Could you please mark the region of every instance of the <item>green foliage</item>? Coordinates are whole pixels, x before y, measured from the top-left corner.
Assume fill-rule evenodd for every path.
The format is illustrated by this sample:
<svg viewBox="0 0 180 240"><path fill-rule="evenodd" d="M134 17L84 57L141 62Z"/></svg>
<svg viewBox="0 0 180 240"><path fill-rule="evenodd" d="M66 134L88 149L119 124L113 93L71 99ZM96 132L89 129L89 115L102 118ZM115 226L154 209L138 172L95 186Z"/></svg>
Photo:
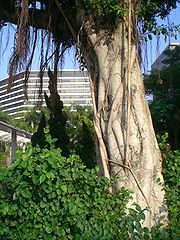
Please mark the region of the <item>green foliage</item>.
<svg viewBox="0 0 180 240"><path fill-rule="evenodd" d="M4 112L0 109L0 121L2 121L8 123L10 120L9 116Z"/></svg>
<svg viewBox="0 0 180 240"><path fill-rule="evenodd" d="M7 158L8 158L10 153L8 152L10 151L2 151L4 152L0 152L0 167L1 167L5 165L6 165Z"/></svg>
<svg viewBox="0 0 180 240"><path fill-rule="evenodd" d="M46 118L49 118L49 109L48 111L47 107L41 107L41 112L40 109L35 106L32 108L23 108L19 110L25 111L25 113L15 114L14 116L10 117L5 113L0 111L0 121L3 121L8 123L9 124L14 126L25 130L26 131L33 133L38 130L37 129L40 121L41 121L42 113L45 114Z"/></svg>
<svg viewBox="0 0 180 240"><path fill-rule="evenodd" d="M170 50L166 51L166 60L164 60L164 67L161 71L159 70L152 72L152 74L145 79L146 85L146 89L151 93L153 93L154 99L150 106L154 127L156 132L162 135L166 132L170 133L169 134L169 141L173 149L179 149L180 143L180 83L179 79L180 73L180 67L179 63L180 59L180 47L176 47L174 50Z"/></svg>
<svg viewBox="0 0 180 240"><path fill-rule="evenodd" d="M111 240L120 239L125 240L132 239L150 239L151 232L146 228L142 226L145 216L144 211L136 203L132 209L126 210L125 206L130 198L130 192L124 189L111 193L107 190L113 185L114 181L110 181L106 178L97 176L98 168L92 169L86 169L77 155L73 155L68 158L63 157L60 153L59 149L54 149L54 144L55 140L52 140L48 130L46 130L46 139L50 146L50 150L29 147L24 154L19 150L17 153L16 159L9 168L0 169L0 183L1 187L0 198L0 238L16 240L53 239L98 240ZM161 239L162 233L154 228L154 239ZM127 216L125 211L130 213Z"/></svg>
<svg viewBox="0 0 180 240"><path fill-rule="evenodd" d="M180 83L179 79L180 73L180 68L179 64L180 58L180 47L176 47L174 50L170 50L166 51L166 58L164 61L164 68L160 71L155 71L147 80L147 87L153 92L154 98L153 102L150 104L150 108L156 133L158 133L158 139L163 158L163 174L164 176L166 196L169 214L169 226L168 230L170 235L170 239L179 239L180 231L179 233L180 225L179 226L180 218L180 204L179 200L180 192L179 188L180 186L180 170L180 154L179 150L180 142L180 98ZM173 149L177 149L177 151L172 151L170 146L172 146ZM167 142L168 141L170 145Z"/></svg>
<svg viewBox="0 0 180 240"><path fill-rule="evenodd" d="M38 129L37 128L42 116L42 114L39 110L38 112L36 107L32 107L34 108L29 109L27 113L26 113L24 117L25 121L27 124L27 125L31 127L31 131L34 132Z"/></svg>
<svg viewBox="0 0 180 240"><path fill-rule="evenodd" d="M129 193L124 189L113 194L107 192L108 187L113 183L104 178L95 176L97 169L87 170L78 157L74 155L69 158L61 157L59 149L53 149L51 143L51 150L29 147L25 154L18 152L16 160L9 168L1 170L0 181L1 187L0 200L0 217L1 219L0 232L1 239L58 239L115 239L114 237L121 236L124 240L126 235L125 214L125 205L129 197ZM120 223L124 225L122 230L119 225Z"/></svg>
<svg viewBox="0 0 180 240"><path fill-rule="evenodd" d="M41 116L40 115L35 109L35 108L30 111L30 109L28 108L23 108L18 110L27 111L23 116L21 112L18 116L18 114L14 114L16 115L10 117L9 115L4 112L3 113L0 109L0 121L2 121L14 126L25 130L26 131L32 132L34 131L36 127L38 122L39 122ZM18 118L19 117L21 118ZM18 119L15 119L16 118Z"/></svg>
<svg viewBox="0 0 180 240"><path fill-rule="evenodd" d="M172 25L167 27L163 25L162 26L158 26L156 17L161 17L159 18L163 19L170 13L172 9L176 8L177 3L179 3L179 0L143 0L139 2L139 5L135 4L131 6L136 10L132 13L138 17L140 22L141 22L142 28L143 33L147 32L148 34L148 38L152 40L152 37L151 32L155 35L162 34L168 37L171 32L171 36L175 36L174 30L179 32L179 26ZM90 11L94 16L98 16L102 18L106 21L116 21L123 17L122 16L128 12L128 2L126 3L122 2L124 1L117 0L83 0L88 11ZM147 40L147 37L144 38Z"/></svg>
<svg viewBox="0 0 180 240"><path fill-rule="evenodd" d="M95 136L92 119L93 118L93 114L92 107L88 106L80 107L82 106L74 106L73 109L67 109L66 107L67 120L68 118L67 127L67 132L70 139L70 149L71 153L74 153L80 156L80 158L87 167L90 168L95 167L96 151L95 141Z"/></svg>
<svg viewBox="0 0 180 240"><path fill-rule="evenodd" d="M163 171L165 180L165 186L167 201L169 213L169 228L170 234L172 237L172 239L179 239L180 233L180 198L179 200L180 192L180 151L175 151L169 153L164 161Z"/></svg>
<svg viewBox="0 0 180 240"><path fill-rule="evenodd" d="M45 127L46 129L46 118L44 113L40 114L42 115L40 121L39 126L36 132L32 135L31 140L32 145L34 148L37 144L40 148L44 148L47 147L47 144L45 140L44 129Z"/></svg>
<svg viewBox="0 0 180 240"><path fill-rule="evenodd" d="M169 33L172 32L172 35L175 29L179 31L179 27L173 26L167 28L164 26L158 26L157 19L158 18L165 19L173 9L175 9L177 5L180 1L178 0L142 0L140 4L140 9L138 14L141 21L142 27L142 31L145 32L149 32L154 34L157 35L161 34L169 36ZM149 36L150 40L151 38L151 33ZM173 29L170 28L172 27Z"/></svg>
<svg viewBox="0 0 180 240"><path fill-rule="evenodd" d="M158 25L156 21L154 20L155 21L150 21L150 23L146 22L143 27L142 30L146 33L141 36L142 40L148 42L146 41L151 40L153 39L153 35L161 35L161 33L164 37L164 41L166 42L169 37L171 37L177 40L177 37L180 32L180 25L176 25L173 23L167 25L165 24Z"/></svg>
<svg viewBox="0 0 180 240"><path fill-rule="evenodd" d="M107 1L101 0L83 0L87 9L90 10L93 15L96 16L102 17L107 20L117 20L121 18L126 12L127 14L127 9L123 8L119 0L105 0Z"/></svg>
<svg viewBox="0 0 180 240"><path fill-rule="evenodd" d="M180 202L179 198L180 194L180 151L171 151L170 146L171 145L167 144L168 135L167 133L163 136L158 136L159 144L160 148L162 152L163 160L163 174L165 183L165 187L167 203L168 207L169 215L169 226L168 230L171 238L169 239L177 240L179 239L180 233Z"/></svg>
<svg viewBox="0 0 180 240"><path fill-rule="evenodd" d="M91 168L95 167L95 158L96 160L95 151L95 137L93 133L92 126L87 124L86 122L82 120L81 125L80 131L78 132L77 137L79 140L76 145L76 147L75 151L77 155L79 155L85 165L89 168Z"/></svg>
<svg viewBox="0 0 180 240"><path fill-rule="evenodd" d="M178 128L176 129L175 130L176 121L177 121L175 117L173 119L172 116L175 116L176 112L176 108L175 103L174 105L172 101L168 101L168 98L163 98L165 99L155 99L150 105L150 109L153 121L154 126L156 133L163 134L168 131L170 133L169 140L173 146L178 145L178 143L175 143L175 136L178 132Z"/></svg>

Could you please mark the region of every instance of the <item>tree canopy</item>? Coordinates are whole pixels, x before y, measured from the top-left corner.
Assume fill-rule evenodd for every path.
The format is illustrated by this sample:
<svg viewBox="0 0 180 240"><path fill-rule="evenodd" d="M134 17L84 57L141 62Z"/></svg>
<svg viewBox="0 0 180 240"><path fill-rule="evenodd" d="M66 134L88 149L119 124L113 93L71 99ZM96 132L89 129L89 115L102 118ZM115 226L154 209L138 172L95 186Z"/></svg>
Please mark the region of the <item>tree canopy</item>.
<svg viewBox="0 0 180 240"><path fill-rule="evenodd" d="M82 36L78 37L82 27L82 23L77 19L77 15L85 15L87 19L95 19L99 24L92 23L92 29L99 31L102 27L108 31L113 32L114 28L116 24L128 10L128 1L110 0L77 0L51 0L53 1L45 0L40 1L28 0L8 0L6 1L0 0L0 29L8 23L12 23L17 25L17 32L14 39L15 45L10 61L9 74L12 75L20 68L24 68L29 70L33 58L34 52L37 42L37 30L41 29L46 31L40 36L44 40L46 37L47 45L42 40L41 44L42 46L41 53L44 57L41 56L41 69L46 67L51 57L56 56L54 60L58 61L63 54L66 48L76 45L80 49L84 47L83 41L88 41ZM157 24L156 19L157 17L164 18L169 14L171 10L175 8L180 1L178 0L155 0L151 1L147 0L141 0L132 3L135 24L139 22L140 29L144 32L150 31L156 33L156 28ZM49 57L48 55L51 36L52 37L54 46L54 53ZM82 65L86 65L84 61L81 53L78 53L78 58ZM163 27L162 32L167 32L167 28ZM133 31L136 36L138 31ZM135 35L133 40L138 39ZM32 47L31 41L35 43ZM44 49L46 45L46 55ZM28 28L32 25L32 29Z"/></svg>

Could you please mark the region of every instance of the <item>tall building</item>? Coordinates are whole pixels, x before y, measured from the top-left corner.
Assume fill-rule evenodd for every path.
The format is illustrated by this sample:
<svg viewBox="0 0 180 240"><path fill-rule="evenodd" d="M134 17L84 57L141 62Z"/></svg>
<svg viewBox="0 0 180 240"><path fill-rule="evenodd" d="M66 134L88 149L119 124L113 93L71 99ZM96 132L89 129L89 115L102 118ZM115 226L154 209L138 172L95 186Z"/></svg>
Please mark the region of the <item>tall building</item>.
<svg viewBox="0 0 180 240"><path fill-rule="evenodd" d="M163 61L167 59L169 57L166 55L166 51L168 50L172 50L176 48L178 46L180 46L180 42L173 42L169 44L162 52L157 58L151 66L151 70L161 69L165 67L167 67L167 66Z"/></svg>
<svg viewBox="0 0 180 240"><path fill-rule="evenodd" d="M0 104L1 110L7 113L8 115L17 117L20 116L30 108L38 104L41 100L39 97L39 89L40 85L39 76L39 71L31 71L29 75L27 86L27 99L25 98L24 91L24 82L25 72L22 72L14 76L14 81L12 86L10 92L8 92L8 79L3 79L5 80L0 81ZM86 71L72 70L65 70L58 73L58 83L57 87L60 98L63 102L64 106L79 105L83 106L84 105L91 105L92 101L90 91L90 87L88 75ZM48 85L49 78L47 72L44 72L43 79L43 86L42 90L49 94ZM45 105L44 96L43 98L43 105Z"/></svg>

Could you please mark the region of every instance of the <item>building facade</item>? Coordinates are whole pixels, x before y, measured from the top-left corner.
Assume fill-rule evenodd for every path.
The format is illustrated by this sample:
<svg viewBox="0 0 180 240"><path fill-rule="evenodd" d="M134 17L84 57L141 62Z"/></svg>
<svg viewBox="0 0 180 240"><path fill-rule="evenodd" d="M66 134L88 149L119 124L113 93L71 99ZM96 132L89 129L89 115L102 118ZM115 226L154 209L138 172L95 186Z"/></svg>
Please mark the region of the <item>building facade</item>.
<svg viewBox="0 0 180 240"><path fill-rule="evenodd" d="M40 80L39 75L39 71L30 71L29 77L26 89L27 94L27 98L25 98L24 81L25 75L24 71L14 76L14 81L10 91L8 93L8 79L3 79L5 80L0 81L0 106L1 110L5 112L9 115L15 117L20 116L26 112L31 108L39 103L43 99L43 105L45 105L44 97L43 95L41 99L39 95ZM92 101L90 91L90 85L88 76L87 71L71 70L65 70L58 73L58 82L57 87L60 98L63 102L65 106L78 105L82 106L87 105L92 105ZM43 85L42 92L47 91L45 92L49 95L48 85L49 79L47 72L44 72L43 79Z"/></svg>
<svg viewBox="0 0 180 240"><path fill-rule="evenodd" d="M169 44L162 52L157 58L151 66L151 70L161 69L166 67L168 66L164 63L164 59L165 60L169 57L166 55L166 51L168 50L172 50L176 48L178 46L180 46L180 42L173 42Z"/></svg>

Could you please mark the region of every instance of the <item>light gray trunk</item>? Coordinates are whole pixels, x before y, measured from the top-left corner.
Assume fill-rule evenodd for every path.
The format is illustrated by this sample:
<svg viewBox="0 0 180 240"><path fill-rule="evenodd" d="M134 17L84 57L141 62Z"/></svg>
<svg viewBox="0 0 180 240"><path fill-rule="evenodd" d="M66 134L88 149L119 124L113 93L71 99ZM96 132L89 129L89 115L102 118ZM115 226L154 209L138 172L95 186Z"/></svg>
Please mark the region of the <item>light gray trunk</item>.
<svg viewBox="0 0 180 240"><path fill-rule="evenodd" d="M101 157L98 161L105 176L116 176L117 180L116 189L123 187L133 190L134 201L139 204L142 208L148 208L146 223L147 226L152 226L155 217L159 219L166 214L166 209L164 199L164 192L158 181L163 182L161 162L161 156L156 139L153 128L150 114L146 100L141 72L137 58L135 45L131 44L130 55L131 63L128 62L128 42L127 33L123 23L120 23L112 34L105 30L98 30L94 28L90 19L89 21L83 22L83 26L81 34L81 50L86 60L88 69L90 75L92 94L94 102L95 118L95 127L99 143ZM128 68L130 72L128 80ZM78 17L82 18L82 14Z"/></svg>

